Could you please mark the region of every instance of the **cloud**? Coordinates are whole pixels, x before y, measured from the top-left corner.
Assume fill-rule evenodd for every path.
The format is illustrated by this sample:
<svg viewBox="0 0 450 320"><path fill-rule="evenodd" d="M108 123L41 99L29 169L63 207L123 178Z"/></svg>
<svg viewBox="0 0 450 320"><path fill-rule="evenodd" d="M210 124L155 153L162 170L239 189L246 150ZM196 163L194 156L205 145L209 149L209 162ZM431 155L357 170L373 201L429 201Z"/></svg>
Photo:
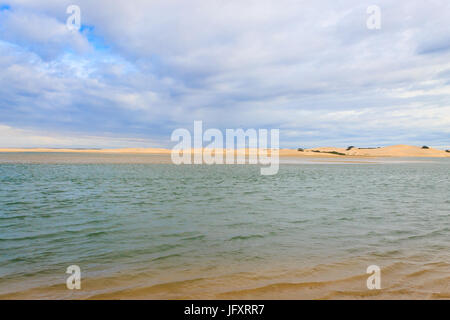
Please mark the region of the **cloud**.
<svg viewBox="0 0 450 320"><path fill-rule="evenodd" d="M281 146L328 144L345 145L354 141L362 144L413 143L444 146L450 137L449 97L450 66L448 44L450 4L444 0L425 3L417 0L406 3L379 1L383 26L378 30L366 29L367 4L354 0L343 3L323 0L312 2L287 0L277 1L175 1L135 1L120 2L79 0L83 27L80 33L71 33L65 28L66 10L71 1L43 0L39 1L11 0L7 9L0 11L0 123L15 128L80 133L90 136L111 135L155 139L168 146L171 131L178 127L191 127L194 120L203 120L206 126L220 128L281 128Z"/></svg>
<svg viewBox="0 0 450 320"><path fill-rule="evenodd" d="M41 148L90 148L94 145L104 148L122 148L125 146L132 145L136 147L160 147L159 144L149 139L132 138L108 136L92 136L80 134L78 135L63 135L59 133L41 132L35 130L21 129L0 125L0 144L1 148L32 148L36 147Z"/></svg>
<svg viewBox="0 0 450 320"><path fill-rule="evenodd" d="M19 10L19 11L4 10L0 12L0 35L3 40L14 43L33 52L38 53L44 60L51 60L55 58L60 54L70 50L80 53L87 52L90 48L89 42L79 33L72 32L67 28L65 24L51 17L41 14Z"/></svg>

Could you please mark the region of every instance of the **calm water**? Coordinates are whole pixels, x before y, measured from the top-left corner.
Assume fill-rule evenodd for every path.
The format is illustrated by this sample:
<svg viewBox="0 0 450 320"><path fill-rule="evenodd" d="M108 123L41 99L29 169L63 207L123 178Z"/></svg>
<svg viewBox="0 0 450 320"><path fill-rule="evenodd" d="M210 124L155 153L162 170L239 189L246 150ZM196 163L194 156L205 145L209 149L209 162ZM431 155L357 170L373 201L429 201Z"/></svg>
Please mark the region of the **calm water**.
<svg viewBox="0 0 450 320"><path fill-rule="evenodd" d="M92 164L8 163L9 156L3 155L4 163L0 164L0 297L65 298L141 297L146 298L209 298L224 297L315 298L364 297L371 294L365 286L367 266L374 264L381 266L383 289L379 297L450 298L450 159L438 159L388 163L303 163L282 165L277 176L261 176L257 166L177 166L169 164L119 164L97 163ZM66 268L74 263L82 269L82 291L70 291L65 288Z"/></svg>

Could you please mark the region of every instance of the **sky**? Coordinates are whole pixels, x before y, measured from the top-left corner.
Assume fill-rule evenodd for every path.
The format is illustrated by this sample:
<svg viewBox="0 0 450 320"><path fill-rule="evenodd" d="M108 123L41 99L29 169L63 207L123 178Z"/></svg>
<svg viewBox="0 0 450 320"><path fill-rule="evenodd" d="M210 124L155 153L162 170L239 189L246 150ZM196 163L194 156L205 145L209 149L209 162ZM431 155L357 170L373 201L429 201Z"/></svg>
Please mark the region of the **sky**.
<svg viewBox="0 0 450 320"><path fill-rule="evenodd" d="M450 0L419 1L349 0L270 1L262 0L130 0L124 1L96 0L0 0L0 148L23 147L73 147L82 148L171 147L170 135L177 127L192 130L194 120L202 120L204 128L233 129L280 129L280 145L284 148L327 146L347 146L372 147L398 144L427 145L445 149L450 147ZM72 31L65 24L70 15L66 11L69 5L80 6L81 29ZM366 9L373 4L380 8L380 29L368 29L367 20L372 16Z"/></svg>

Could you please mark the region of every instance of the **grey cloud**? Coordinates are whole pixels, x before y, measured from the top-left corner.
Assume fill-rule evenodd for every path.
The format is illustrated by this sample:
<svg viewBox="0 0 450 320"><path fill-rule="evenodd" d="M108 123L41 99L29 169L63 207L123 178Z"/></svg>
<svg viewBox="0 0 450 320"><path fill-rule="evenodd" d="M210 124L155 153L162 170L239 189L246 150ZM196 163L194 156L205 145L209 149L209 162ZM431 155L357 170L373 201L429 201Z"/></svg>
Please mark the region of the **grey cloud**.
<svg viewBox="0 0 450 320"><path fill-rule="evenodd" d="M92 133L111 132L168 139L171 130L178 126L187 126L197 119L215 127L279 127L288 132L283 143L291 145L306 139L310 142L333 142L357 140L362 142L393 141L396 136L399 144L424 139L442 142L449 138L448 95L443 70L449 70L448 31L447 22L450 17L449 1L439 0L430 2L412 1L401 3L382 0L378 4L382 10L382 28L376 32L365 27L367 3L359 1L179 1L93 1L81 0L82 23L95 27L93 33L108 46L108 50L98 52L85 34L68 37L63 29L68 1L33 1L17 0L10 3L15 8L5 23L9 34L1 34L2 39L19 47L14 48L1 47L0 64L5 71L0 78L1 94L0 109L5 115L0 122L16 126L52 127L56 130L82 130ZM42 26L41 30L18 22L22 21L30 16ZM76 52L71 56L64 55L68 48ZM428 112L417 116L420 109Z"/></svg>

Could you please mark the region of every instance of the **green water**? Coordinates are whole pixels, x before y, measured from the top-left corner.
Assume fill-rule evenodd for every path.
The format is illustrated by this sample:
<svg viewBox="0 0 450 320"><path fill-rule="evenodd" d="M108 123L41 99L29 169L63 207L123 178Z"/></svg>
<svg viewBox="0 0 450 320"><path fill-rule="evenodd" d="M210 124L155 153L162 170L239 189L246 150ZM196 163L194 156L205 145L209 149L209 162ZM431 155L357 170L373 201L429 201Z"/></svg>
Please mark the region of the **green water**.
<svg viewBox="0 0 450 320"><path fill-rule="evenodd" d="M169 164L32 164L0 163L0 295L45 284L65 283L67 265L80 265L84 277L104 277L152 270L156 275L193 270L223 273L223 267L243 271L251 265L285 264L302 268L323 263L367 257L375 262L415 256L424 262L431 261L450 262L450 162L447 158L396 163L384 162L370 164L359 163L351 164L284 164L276 176L261 176L258 166L177 166Z"/></svg>

